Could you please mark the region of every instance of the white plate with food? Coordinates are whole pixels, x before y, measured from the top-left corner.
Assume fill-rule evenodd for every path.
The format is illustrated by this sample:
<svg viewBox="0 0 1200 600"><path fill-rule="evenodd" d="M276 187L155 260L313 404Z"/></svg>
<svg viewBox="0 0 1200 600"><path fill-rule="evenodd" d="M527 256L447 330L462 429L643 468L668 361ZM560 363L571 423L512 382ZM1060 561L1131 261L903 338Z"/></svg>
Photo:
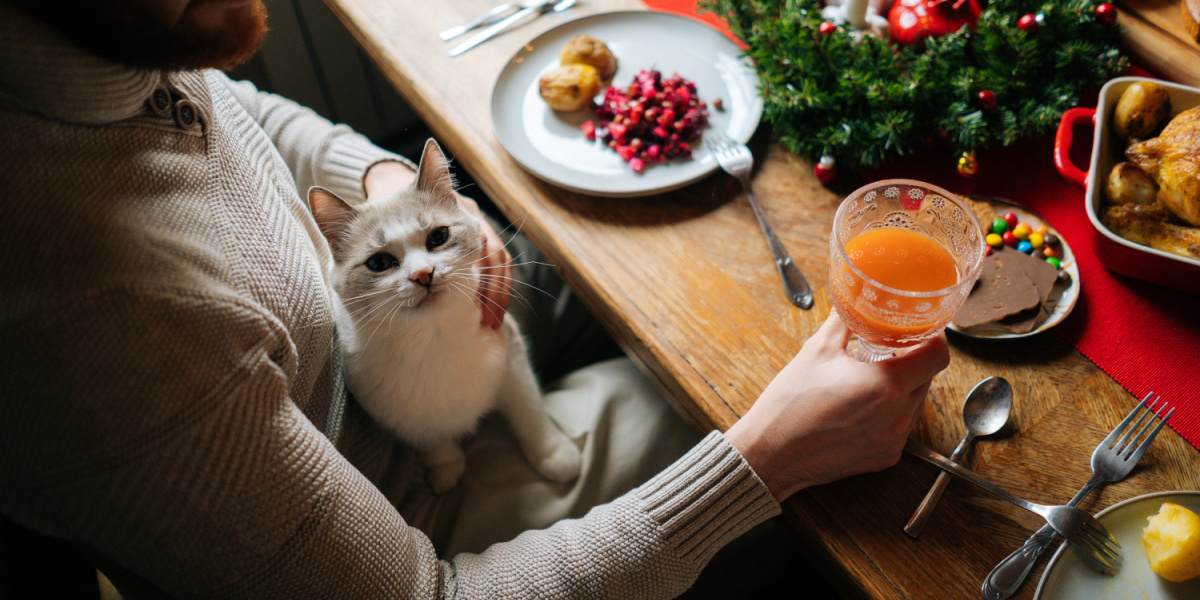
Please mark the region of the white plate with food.
<svg viewBox="0 0 1200 600"><path fill-rule="evenodd" d="M1065 544L1053 555L1042 576L1035 594L1035 600L1192 600L1200 598L1200 576L1174 583L1168 579L1182 579L1193 573L1200 575L1200 554L1185 554L1178 543L1186 539L1192 544L1200 545L1200 532L1193 529L1200 527L1195 513L1200 512L1200 491L1170 491L1143 495L1116 504L1098 513L1096 517L1121 544L1122 563L1119 572L1112 577L1091 571ZM1143 533L1153 515L1156 522L1156 534L1151 535L1153 556L1143 541ZM1170 518L1166 514L1156 516L1165 502L1192 512L1192 517L1177 508L1168 509ZM1161 574L1156 574L1150 565L1153 557ZM1192 529L1192 538L1183 533ZM1193 552L1200 552L1200 548L1192 545Z"/></svg>
<svg viewBox="0 0 1200 600"><path fill-rule="evenodd" d="M1004 232L1011 233L1019 226L1026 225L1010 247L1001 236L1002 246L992 248L988 260L995 252L1017 254L1021 242L1030 242L1031 248L1029 254L1043 260L1049 255L1057 261L1053 266L1059 271L1057 277L1035 307L1013 307L1016 312L1002 318L964 327L952 321L947 327L958 334L979 339L1015 339L1033 336L1057 326L1067 318L1077 304L1080 294L1080 272L1070 245L1056 230L1034 213L1020 206L1005 200L996 198L968 197L985 232L1001 237L998 220L1004 221L1005 217L1015 218L1015 225L1005 222ZM979 292L977 287L971 294Z"/></svg>
<svg viewBox="0 0 1200 600"><path fill-rule="evenodd" d="M755 71L740 49L722 34L699 21L672 14L647 11L622 11L585 16L550 29L523 46L502 70L492 92L491 113L496 137L509 154L535 177L569 190L597 196L624 197L650 195L676 189L705 177L719 167L703 140L713 132L723 132L742 143L748 141L758 125L763 110ZM637 88L618 112L627 126L632 116L625 108L642 106L637 122L649 124L646 113L662 123L666 137L658 138L651 128L636 135L622 131L621 143L610 148L603 138L614 133L607 115L598 115L593 105L605 106L606 76L612 65L607 54L616 59L610 85L622 91ZM695 86L676 85L675 92L661 93L676 74ZM589 141L583 128L587 120L597 127L597 139ZM642 71L659 71L661 77L654 82L638 79ZM669 107L675 120L663 120ZM591 36L587 43L579 41L580 36ZM652 157L650 146L660 147Z"/></svg>

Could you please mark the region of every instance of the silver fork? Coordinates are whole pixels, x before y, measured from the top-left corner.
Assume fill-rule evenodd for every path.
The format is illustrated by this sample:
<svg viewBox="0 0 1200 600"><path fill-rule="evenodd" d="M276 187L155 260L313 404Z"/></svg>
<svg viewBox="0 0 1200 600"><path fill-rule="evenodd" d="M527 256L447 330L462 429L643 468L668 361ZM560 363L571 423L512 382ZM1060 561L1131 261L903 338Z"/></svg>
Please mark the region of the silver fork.
<svg viewBox="0 0 1200 600"><path fill-rule="evenodd" d="M905 447L905 451L930 463L953 475L964 479L998 497L1026 510L1041 516L1054 531L1086 551L1080 554L1105 565L1115 565L1120 557L1120 545L1112 535L1090 514L1074 506L1065 505L1051 506L1031 502L1013 494L971 470L965 468L910 438Z"/></svg>
<svg viewBox="0 0 1200 600"><path fill-rule="evenodd" d="M747 146L734 140L724 133L708 133L705 139L713 144L713 154L722 169L739 180L754 214L766 238L790 301L795 305L803 309L810 309L813 304L813 293L811 287L788 253L785 247L774 232L751 190L749 175L753 167L753 156Z"/></svg>
<svg viewBox="0 0 1200 600"><path fill-rule="evenodd" d="M1092 474L1088 481L1068 502L1068 506L1075 506L1101 484L1118 482L1128 476L1175 410L1159 397L1150 402L1153 392L1149 392L1142 400L1096 447L1091 458ZM1055 539L1055 532L1047 527L1042 527L1028 539L1021 547L997 564L984 580L981 588L983 600L1006 600L1017 593L1039 558Z"/></svg>

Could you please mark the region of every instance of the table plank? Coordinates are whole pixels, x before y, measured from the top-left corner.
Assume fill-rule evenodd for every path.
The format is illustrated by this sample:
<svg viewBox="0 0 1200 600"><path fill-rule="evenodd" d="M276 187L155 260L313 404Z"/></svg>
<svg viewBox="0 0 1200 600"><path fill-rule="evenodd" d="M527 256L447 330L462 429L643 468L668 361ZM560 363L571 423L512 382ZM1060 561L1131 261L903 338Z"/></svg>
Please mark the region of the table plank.
<svg viewBox="0 0 1200 600"><path fill-rule="evenodd" d="M566 15L545 17L453 60L435 33L488 9L487 0L436 3L390 0L326 0L387 77L502 210L545 253L624 348L660 382L676 409L701 429L729 427L825 317L830 307L826 288L829 223L841 197L814 180L809 162L772 144L765 130L752 143L761 164L752 184L769 217L816 289L816 309L797 311L785 300L766 245L733 179L717 176L660 198L616 200L592 198L552 188L524 173L505 153L492 134L489 105L491 85L508 58L527 40L564 20L603 10L642 8L636 1L586 2ZM1037 523L1024 514L954 482L920 541L909 540L900 530L935 476L932 467L907 459L896 468L802 492L786 504L786 516L829 561L832 577L843 577L855 594L878 598L977 598L978 583L995 562L1017 546ZM974 467L1015 491L1037 501L1062 501L1088 476L1087 458L1094 443L1132 406L1132 400L1115 382L1062 341L1045 336L1037 341L996 346L955 340L952 367L935 380L917 434L936 448L949 449L960 434L958 410L963 396L980 378L994 374L1008 377L1016 390L1014 435L979 445ZM1101 506L1150 490L1200 487L1200 455L1171 431L1164 431L1139 475L1106 489L1089 506ZM1032 584L1021 597L1032 597Z"/></svg>

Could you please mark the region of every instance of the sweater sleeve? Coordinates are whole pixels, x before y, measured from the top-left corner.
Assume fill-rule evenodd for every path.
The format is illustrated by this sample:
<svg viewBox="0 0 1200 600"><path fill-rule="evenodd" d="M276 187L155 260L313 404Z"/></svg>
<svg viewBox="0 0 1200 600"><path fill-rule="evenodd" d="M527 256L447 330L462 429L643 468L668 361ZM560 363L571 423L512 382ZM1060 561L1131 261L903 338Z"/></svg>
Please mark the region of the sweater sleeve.
<svg viewBox="0 0 1200 600"><path fill-rule="evenodd" d="M344 124L334 124L309 109L281 96L257 90L252 83L231 80L222 73L214 72L225 87L267 134L291 171L302 197L313 184L326 187L353 204L365 199L363 176L368 168L378 162L391 160L404 163L415 170L415 165L403 157L379 148Z"/></svg>
<svg viewBox="0 0 1200 600"><path fill-rule="evenodd" d="M439 560L427 536L406 523L384 496L334 449L287 395L292 349L283 328L258 309L234 301L175 294L112 292L88 298L85 305L52 308L0 326L0 374L6 418L0 420L0 511L28 528L79 543L173 597L260 598L670 598L687 588L717 548L780 510L760 480L721 435L714 432L666 471L628 494L579 518L522 535L481 552Z"/></svg>

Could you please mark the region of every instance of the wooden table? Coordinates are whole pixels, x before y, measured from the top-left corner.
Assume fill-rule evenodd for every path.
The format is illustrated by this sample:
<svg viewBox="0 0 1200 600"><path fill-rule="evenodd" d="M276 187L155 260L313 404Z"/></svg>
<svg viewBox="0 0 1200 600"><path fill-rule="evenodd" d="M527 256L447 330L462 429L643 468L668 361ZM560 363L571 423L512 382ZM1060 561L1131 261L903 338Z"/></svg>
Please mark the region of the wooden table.
<svg viewBox="0 0 1200 600"><path fill-rule="evenodd" d="M802 312L786 302L761 233L731 178L714 177L676 193L640 200L598 200L549 187L523 172L494 139L489 113L490 88L501 68L523 42L563 20L602 10L643 7L636 0L586 1L566 15L546 17L454 60L435 33L488 9L489 1L427 2L392 0L328 0L334 11L463 167L556 265L628 352L662 383L677 410L702 429L730 427L824 318L830 308L826 287L828 229L840 197L816 182L808 162L762 140L755 149L763 164L754 181L755 190L795 258L817 289L816 309ZM936 475L929 466L907 458L896 468L803 492L788 502L786 513L821 556L828 556L830 576L847 584L847 590L873 598L976 598L981 578L1033 530L1035 519L955 482L920 540L910 540L900 530ZM959 409L963 395L978 380L993 373L1008 378L1016 388L1015 435L979 445L973 464L979 471L1020 494L1039 501L1065 501L1087 478L1090 449L1134 404L1128 394L1098 368L1052 335L1034 344L999 346L954 342L952 367L935 380L918 434L936 448L950 449L961 432ZM1151 490L1200 488L1200 454L1168 429L1144 461L1149 466L1124 483L1108 487L1086 505L1095 508Z"/></svg>

